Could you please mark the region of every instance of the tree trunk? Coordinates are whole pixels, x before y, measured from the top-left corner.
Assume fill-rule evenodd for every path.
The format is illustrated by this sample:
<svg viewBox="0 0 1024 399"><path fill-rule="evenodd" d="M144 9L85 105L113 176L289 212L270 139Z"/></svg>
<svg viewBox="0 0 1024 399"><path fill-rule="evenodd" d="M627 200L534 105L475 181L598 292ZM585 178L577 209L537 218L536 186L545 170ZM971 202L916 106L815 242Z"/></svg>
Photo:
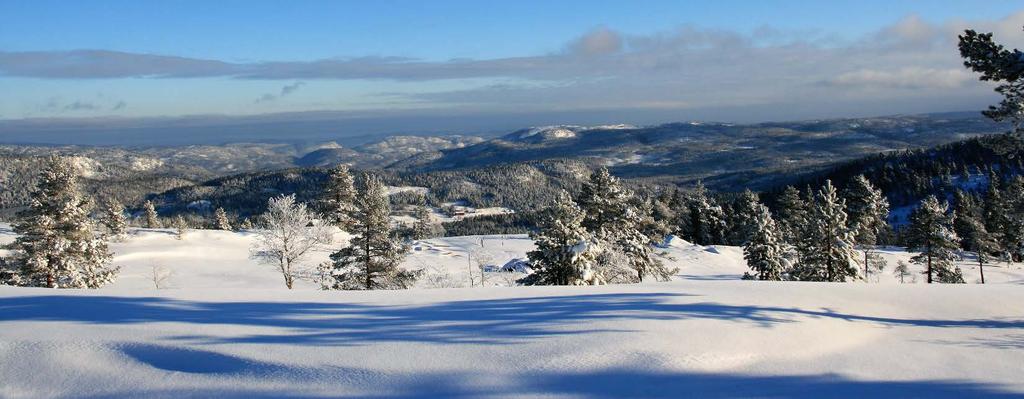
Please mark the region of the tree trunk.
<svg viewBox="0 0 1024 399"><path fill-rule="evenodd" d="M979 264L979 269L981 280L981 284L985 284L985 280L983 268L983 259L979 252L978 258Z"/></svg>
<svg viewBox="0 0 1024 399"><path fill-rule="evenodd" d="M928 262L927 271L928 275L927 278L927 282L928 284L932 284L933 280L932 275L932 262L930 254L928 257Z"/></svg>
<svg viewBox="0 0 1024 399"><path fill-rule="evenodd" d="M865 282L868 282L868 258L869 250L865 248L864 253L864 269L865 273L864 276Z"/></svg>
<svg viewBox="0 0 1024 399"><path fill-rule="evenodd" d="M368 232L369 228L365 228L363 233L364 243L364 252L366 263L365 261L366 277L366 289L371 291L372 287L371 266L371 260L372 260L370 252L369 236Z"/></svg>
<svg viewBox="0 0 1024 399"><path fill-rule="evenodd" d="M290 264L286 259L282 259L281 269L285 281L286 287L290 290L293 286L293 280L290 273Z"/></svg>

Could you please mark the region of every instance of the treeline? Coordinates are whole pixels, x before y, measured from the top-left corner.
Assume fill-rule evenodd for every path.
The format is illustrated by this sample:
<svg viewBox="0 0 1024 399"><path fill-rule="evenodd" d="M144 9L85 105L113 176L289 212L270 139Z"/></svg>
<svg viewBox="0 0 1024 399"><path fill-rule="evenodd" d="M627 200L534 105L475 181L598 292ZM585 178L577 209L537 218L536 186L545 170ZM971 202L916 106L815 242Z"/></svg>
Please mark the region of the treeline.
<svg viewBox="0 0 1024 399"><path fill-rule="evenodd" d="M912 206L931 194L939 198L951 198L956 191L961 190L976 192L985 189L988 176L997 176L1003 179L1009 179L1024 172L1024 141L1017 135L1000 134L973 138L946 144L931 148L883 153L840 164L824 172L803 178L792 184L806 191L808 187L816 190L823 186L825 181L830 181L842 190L858 175L862 175L883 191L893 207ZM774 207L785 187L765 192L764 198Z"/></svg>

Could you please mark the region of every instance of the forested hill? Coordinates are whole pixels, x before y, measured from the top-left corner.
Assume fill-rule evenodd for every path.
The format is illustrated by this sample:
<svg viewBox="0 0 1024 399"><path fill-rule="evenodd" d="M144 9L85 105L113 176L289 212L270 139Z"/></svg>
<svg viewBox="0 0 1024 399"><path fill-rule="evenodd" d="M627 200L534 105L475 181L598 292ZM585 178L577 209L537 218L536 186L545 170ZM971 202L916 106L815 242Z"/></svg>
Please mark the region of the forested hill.
<svg viewBox="0 0 1024 399"><path fill-rule="evenodd" d="M994 174L1004 179L1021 174L1024 169L1024 139L1013 135L1001 134L973 138L924 149L911 149L877 154L855 160L838 163L824 171L802 176L780 184L765 194L767 199L775 198L788 184L806 192L806 187L818 188L830 179L837 187L844 187L856 176L862 174L885 193L894 208L915 204L924 197L933 194L941 198L950 197L959 189L967 191L977 191L985 189L989 176Z"/></svg>
<svg viewBox="0 0 1024 399"><path fill-rule="evenodd" d="M589 127L565 125L525 129L472 145L433 152L426 152L394 164L390 168L418 171L465 170L500 164L555 159L573 159L586 162L593 167L606 166L617 176L624 178L639 178L688 186L701 179L709 188L728 191L763 190L773 188L780 178L824 168L837 161L850 160L886 151L931 147L967 138L1004 132L1008 127L987 119L975 112L951 113L743 124L688 122L642 127L623 125Z"/></svg>

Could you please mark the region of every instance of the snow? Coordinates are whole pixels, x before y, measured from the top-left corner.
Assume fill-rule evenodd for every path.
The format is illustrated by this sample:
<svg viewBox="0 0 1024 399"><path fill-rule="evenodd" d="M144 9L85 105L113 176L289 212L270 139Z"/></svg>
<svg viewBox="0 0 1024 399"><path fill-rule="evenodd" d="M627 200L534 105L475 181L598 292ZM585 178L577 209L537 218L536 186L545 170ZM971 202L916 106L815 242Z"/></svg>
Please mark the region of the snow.
<svg viewBox="0 0 1024 399"><path fill-rule="evenodd" d="M411 192L420 194L425 195L429 193L429 189L425 187L407 186L386 186L387 194L390 196L398 193L407 192Z"/></svg>
<svg viewBox="0 0 1024 399"><path fill-rule="evenodd" d="M0 397L369 397L722 397L749 396L864 397L893 396L939 397L1024 396L1024 318L1019 309L1024 300L1024 270L1017 264L986 267L986 285L939 285L901 284L890 274L897 260L912 256L894 247L879 251L890 262L879 283L854 282L845 284L739 281L745 269L739 247L697 246L675 238L656 250L682 272L673 282L589 287L498 287L500 278L491 280L486 287L363 292L319 291L308 281L289 291L275 270L247 258L254 234L190 229L179 242L169 230L135 229L124 241L111 245L123 273L115 284L96 291L0 287ZM428 267L451 274L453 281L468 277L469 254L486 254L496 266L524 256L533 243L524 235L423 239L405 262L405 267ZM155 289L152 279L154 265L173 271L169 289ZM969 284L977 276L968 259L961 265ZM6 225L0 227L0 244L13 237ZM323 250L306 262L311 266L327 257Z"/></svg>

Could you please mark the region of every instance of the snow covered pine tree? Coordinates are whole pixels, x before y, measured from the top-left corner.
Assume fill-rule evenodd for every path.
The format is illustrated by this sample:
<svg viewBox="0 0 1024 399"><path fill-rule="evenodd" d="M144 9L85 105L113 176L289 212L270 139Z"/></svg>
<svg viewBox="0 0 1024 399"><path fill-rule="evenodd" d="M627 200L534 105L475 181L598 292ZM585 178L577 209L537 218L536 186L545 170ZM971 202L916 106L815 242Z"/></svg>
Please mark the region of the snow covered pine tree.
<svg viewBox="0 0 1024 399"><path fill-rule="evenodd" d="M341 164L331 169L321 202L322 211L327 221L345 231L351 231L355 224L354 216L356 212L356 190L354 186L354 180L347 165Z"/></svg>
<svg viewBox="0 0 1024 399"><path fill-rule="evenodd" d="M57 288L97 288L113 281L119 269L109 267L112 256L103 240L94 236L94 226L88 217L90 204L79 192L77 170L71 163L61 157L51 157L46 168L42 171L37 188L31 195L29 208L21 213L13 229L19 235L13 243L14 254L10 260L11 266L19 268L14 280L18 285Z"/></svg>
<svg viewBox="0 0 1024 399"><path fill-rule="evenodd" d="M323 289L367 290L380 289L401 289L410 288L423 272L404 270L399 265L408 250L400 241L392 237L390 222L390 203L385 187L379 178L373 175L365 175L362 191L356 200L356 211L351 232L355 234L346 246L330 255L332 262L320 265L321 283Z"/></svg>
<svg viewBox="0 0 1024 399"><path fill-rule="evenodd" d="M843 282L850 278L855 278L858 273L858 256L855 251L853 233L848 227L844 201L839 197L835 188L830 181L826 180L825 184L818 193L809 213L808 223L805 229L801 229L801 236L797 248L800 254L800 259L793 271L793 277L798 280L815 281Z"/></svg>
<svg viewBox="0 0 1024 399"><path fill-rule="evenodd" d="M120 201L110 198L103 202L103 206L101 218L101 222L111 236L115 237L119 237L125 234L127 230L128 221L125 212L125 207Z"/></svg>
<svg viewBox="0 0 1024 399"><path fill-rule="evenodd" d="M748 265L754 272L752 279L763 280L781 280L785 271L785 263L784 258L785 250L784 245L778 239L779 230L771 216L769 209L761 204L756 204L752 219L752 232L743 247L744 257ZM745 278L750 275L744 274Z"/></svg>
<svg viewBox="0 0 1024 399"><path fill-rule="evenodd" d="M599 249L593 236L581 224L584 218L584 213L564 190L557 199L555 204L547 209L537 232L531 232L530 237L535 241L536 249L528 253L532 272L518 282L526 285L598 285L604 283L604 277L593 269Z"/></svg>
<svg viewBox="0 0 1024 399"><path fill-rule="evenodd" d="M953 221L953 216L947 213L948 205L940 202L932 195L923 200L919 206L910 214L910 225L906 234L908 245L908 250L914 250L922 252L914 257L910 261L926 266L927 283L931 283L936 280L941 283L964 283L961 270L952 263L957 259L955 251L959 248L957 244L958 239L952 227Z"/></svg>
<svg viewBox="0 0 1024 399"><path fill-rule="evenodd" d="M861 246L864 253L863 264L865 282L869 276L869 265L871 261L870 252L878 241L878 234L888 227L887 220L889 209L889 204L883 193L872 185L864 175L857 175L852 181L845 191L846 206L849 226L853 231L855 243Z"/></svg>
<svg viewBox="0 0 1024 399"><path fill-rule="evenodd" d="M232 231L233 229L231 225L225 210L219 206L215 211L215 229L219 230Z"/></svg>
<svg viewBox="0 0 1024 399"><path fill-rule="evenodd" d="M577 203L584 213L584 218L581 224L598 242L601 249L596 267L607 283L642 281L645 276L651 276L660 281L668 281L677 270L667 268L653 253L651 240L641 229L643 225L643 217L633 204L635 201L633 192L623 187L618 179L611 175L606 168L599 168L583 185ZM622 270L623 265L628 266L631 271Z"/></svg>
<svg viewBox="0 0 1024 399"><path fill-rule="evenodd" d="M147 200L144 205L145 219L145 228L160 228L161 226L155 206L153 202L149 200Z"/></svg>

